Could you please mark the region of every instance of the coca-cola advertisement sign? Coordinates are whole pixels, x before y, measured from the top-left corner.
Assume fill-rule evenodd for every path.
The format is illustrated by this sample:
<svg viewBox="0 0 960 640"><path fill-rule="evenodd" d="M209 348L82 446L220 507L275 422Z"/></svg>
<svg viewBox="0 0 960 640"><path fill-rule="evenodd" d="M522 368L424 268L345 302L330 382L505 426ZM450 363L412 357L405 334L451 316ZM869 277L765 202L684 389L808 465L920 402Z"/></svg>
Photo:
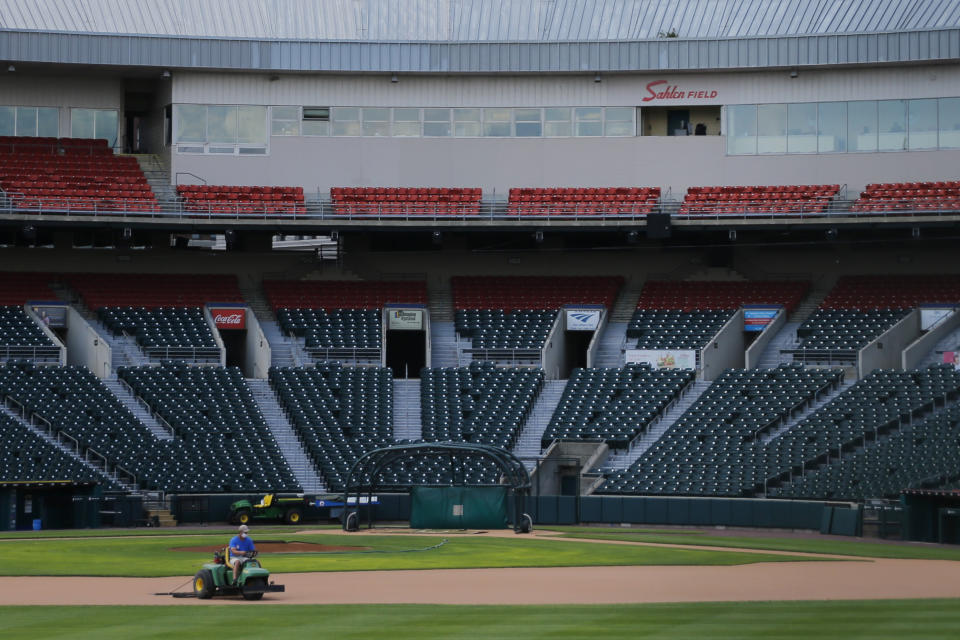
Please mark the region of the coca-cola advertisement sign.
<svg viewBox="0 0 960 640"><path fill-rule="evenodd" d="M237 330L246 329L245 317L246 313L246 308L211 308L210 311L215 323L216 327L221 330L228 330L232 329Z"/></svg>

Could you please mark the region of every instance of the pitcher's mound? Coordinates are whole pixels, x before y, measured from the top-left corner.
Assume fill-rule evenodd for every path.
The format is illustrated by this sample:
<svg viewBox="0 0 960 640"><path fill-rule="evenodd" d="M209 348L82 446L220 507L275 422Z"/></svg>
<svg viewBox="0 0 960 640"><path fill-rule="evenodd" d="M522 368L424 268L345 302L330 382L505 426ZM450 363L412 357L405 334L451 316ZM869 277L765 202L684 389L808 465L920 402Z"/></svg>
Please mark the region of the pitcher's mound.
<svg viewBox="0 0 960 640"><path fill-rule="evenodd" d="M257 550L264 553L316 553L350 551L368 551L371 547L351 546L337 546L303 542L267 541L255 542ZM170 549L174 551L205 552L212 553L223 550L226 545L178 547Z"/></svg>

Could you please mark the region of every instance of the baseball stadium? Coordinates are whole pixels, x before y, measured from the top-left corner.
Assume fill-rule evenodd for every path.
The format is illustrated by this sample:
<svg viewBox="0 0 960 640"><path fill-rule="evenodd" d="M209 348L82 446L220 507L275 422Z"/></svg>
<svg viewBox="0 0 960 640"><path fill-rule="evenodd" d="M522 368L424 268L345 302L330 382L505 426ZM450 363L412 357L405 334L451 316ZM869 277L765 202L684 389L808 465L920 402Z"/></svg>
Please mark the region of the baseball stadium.
<svg viewBox="0 0 960 640"><path fill-rule="evenodd" d="M960 0L0 0L0 637L163 638L202 633L411 638L950 638L960 630L960 262Z"/></svg>

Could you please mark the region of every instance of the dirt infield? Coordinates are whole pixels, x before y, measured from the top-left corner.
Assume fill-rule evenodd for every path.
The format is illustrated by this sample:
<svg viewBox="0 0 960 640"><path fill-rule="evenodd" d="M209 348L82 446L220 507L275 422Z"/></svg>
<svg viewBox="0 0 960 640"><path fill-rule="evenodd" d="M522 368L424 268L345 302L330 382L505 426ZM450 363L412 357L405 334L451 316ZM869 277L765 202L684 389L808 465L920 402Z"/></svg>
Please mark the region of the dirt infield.
<svg viewBox="0 0 960 640"><path fill-rule="evenodd" d="M286 604L374 604L397 603L444 604L570 604L734 601L867 599L960 597L959 563L945 561L873 560L852 562L765 563L727 567L670 566L455 570L281 574L274 577L288 589L285 593L268 594L263 602ZM184 587L185 578L136 578L30 577L0 578L0 597L5 605L112 605L242 603L241 599L223 598L207 601L151 595Z"/></svg>
<svg viewBox="0 0 960 640"><path fill-rule="evenodd" d="M845 558L846 562L824 561L765 563L734 566L648 566L377 571L274 574L274 581L286 585L286 593L268 594L263 602L286 604L569 604L731 601L876 599L911 598L960 598L960 563L948 561ZM9 605L132 605L207 604L194 599L176 599L154 593L189 589L189 578L0 577L0 601ZM276 544L281 550L303 552L293 546L328 550L359 550L356 546L327 546L304 543ZM448 532L452 535L514 536L510 531ZM586 544L642 544L646 543L582 540ZM545 539L555 536L549 531L537 531L532 535ZM236 597L212 600L219 603L244 602ZM212 551L219 548L205 546L189 548L193 551ZM391 532L399 535L419 533L408 529ZM367 532L349 535L362 538ZM793 552L789 555L817 556ZM683 546L689 549L711 547ZM368 533L383 534L383 530Z"/></svg>
<svg viewBox="0 0 960 640"><path fill-rule="evenodd" d="M255 543L259 552L272 554L281 553L317 553L351 551L368 551L370 547L354 546L335 546L304 542L266 541ZM223 545L201 545L203 546L180 547L172 547L170 551L207 552L212 553L225 550Z"/></svg>

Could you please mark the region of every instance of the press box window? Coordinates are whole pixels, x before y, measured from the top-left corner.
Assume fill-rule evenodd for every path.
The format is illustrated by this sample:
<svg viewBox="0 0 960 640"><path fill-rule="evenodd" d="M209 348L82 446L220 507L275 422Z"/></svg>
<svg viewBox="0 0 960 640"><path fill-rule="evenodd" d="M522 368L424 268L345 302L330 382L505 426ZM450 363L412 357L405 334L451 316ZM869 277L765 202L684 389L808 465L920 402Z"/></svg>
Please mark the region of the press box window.
<svg viewBox="0 0 960 640"><path fill-rule="evenodd" d="M300 135L300 108L295 106L273 106L271 109L272 122L271 127L271 135L276 136L296 136Z"/></svg>
<svg viewBox="0 0 960 640"><path fill-rule="evenodd" d="M354 107L337 107L332 109L331 117L333 125L333 136L360 136L362 132L360 118L360 108Z"/></svg>
<svg viewBox="0 0 960 640"><path fill-rule="evenodd" d="M303 136L326 136L330 135L330 107L308 107L304 106L302 113L301 130Z"/></svg>

